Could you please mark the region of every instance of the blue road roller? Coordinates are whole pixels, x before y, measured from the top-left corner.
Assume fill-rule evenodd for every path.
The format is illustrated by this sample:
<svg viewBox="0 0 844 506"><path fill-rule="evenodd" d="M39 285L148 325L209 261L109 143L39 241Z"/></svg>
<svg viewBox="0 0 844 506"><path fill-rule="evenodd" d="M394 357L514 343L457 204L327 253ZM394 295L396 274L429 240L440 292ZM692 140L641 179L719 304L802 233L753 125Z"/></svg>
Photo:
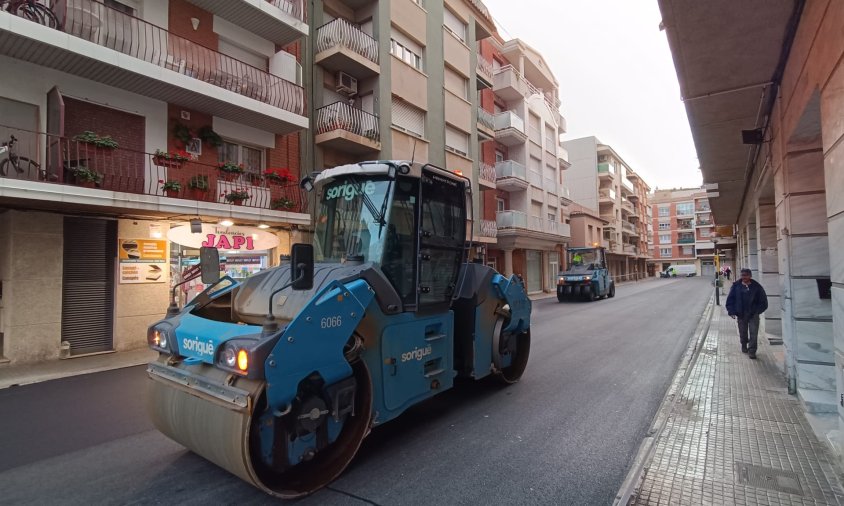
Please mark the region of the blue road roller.
<svg viewBox="0 0 844 506"><path fill-rule="evenodd" d="M295 244L280 266L265 270L240 282L220 275L218 251L204 247L201 253L202 278L210 287L181 308L172 303L166 317L148 328L148 342L160 357L149 365L149 414L159 431L201 456L273 496L290 499L307 495L330 483L348 466L371 428L394 419L410 407L452 388L457 376L478 379L492 375L509 384L520 380L529 357L531 303L518 277L507 278L483 264L468 261L471 199L470 180L434 165L394 161L372 161L327 169L301 180L302 187L314 195L313 244Z"/></svg>

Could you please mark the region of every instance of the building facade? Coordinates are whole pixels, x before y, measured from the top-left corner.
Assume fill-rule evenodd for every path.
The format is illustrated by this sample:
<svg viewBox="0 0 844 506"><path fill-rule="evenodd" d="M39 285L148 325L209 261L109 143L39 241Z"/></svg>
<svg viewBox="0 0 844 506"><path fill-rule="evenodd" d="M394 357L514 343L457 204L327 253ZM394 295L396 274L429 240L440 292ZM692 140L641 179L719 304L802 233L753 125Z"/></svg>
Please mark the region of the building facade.
<svg viewBox="0 0 844 506"><path fill-rule="evenodd" d="M830 0L781 2L775 6L762 1L708 4L693 14L719 20L717 25L697 23L675 0L659 0L668 40L677 65L678 75L706 186L719 195L709 199L713 216L720 224L734 224L737 231L738 267L749 267L768 292L769 308L764 315L764 328L771 346L783 345L784 369L790 391L800 398L807 410L837 419L839 429L828 436L840 446L844 441L844 339L844 157L844 62L844 3ZM746 54L754 54L753 65L742 64ZM759 9L765 9L764 20L758 16ZM710 40L723 41L715 48ZM732 34L727 40L720 35L727 32Z"/></svg>
<svg viewBox="0 0 844 506"><path fill-rule="evenodd" d="M274 264L296 235L296 227L309 225L304 197L295 184L300 170L300 146L309 123L299 57L309 32L302 2L277 0L271 2L184 0L72 0L54 3L53 14L37 23L0 10L0 141L7 144L0 172L0 362L24 363L146 346L146 326L163 314L170 299L170 288L197 259L199 247L204 240L220 248L229 275L243 276ZM176 292L181 300L191 295L197 287L185 283ZM202 232L182 234L192 219Z"/></svg>
<svg viewBox="0 0 844 506"><path fill-rule="evenodd" d="M587 137L563 142L563 147L568 151L570 166L566 172L566 179L572 201L588 209L597 209L601 218L608 223L603 229L602 245L606 248L609 266L613 276L620 280L631 280L640 279L648 275L647 261L650 253L650 236L648 232L649 186L610 146L603 144L595 137Z"/></svg>
<svg viewBox="0 0 844 506"><path fill-rule="evenodd" d="M653 249L649 263L655 271L665 271L670 265L694 265L698 276L714 277L716 271L715 252L716 244L712 241L716 231L716 224L713 220L707 192L699 188L688 188L684 189L656 190L651 197L653 219L651 224ZM718 238L720 267L729 267L735 271L732 261L735 241Z"/></svg>

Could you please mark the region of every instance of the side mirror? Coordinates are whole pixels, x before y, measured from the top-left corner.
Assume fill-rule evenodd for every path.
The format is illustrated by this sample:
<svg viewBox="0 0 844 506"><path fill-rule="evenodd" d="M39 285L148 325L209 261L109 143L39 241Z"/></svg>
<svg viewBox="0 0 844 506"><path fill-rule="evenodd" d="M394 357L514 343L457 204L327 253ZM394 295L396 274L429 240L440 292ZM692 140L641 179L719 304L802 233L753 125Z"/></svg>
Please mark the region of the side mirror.
<svg viewBox="0 0 844 506"><path fill-rule="evenodd" d="M216 248L210 247L201 247L200 253L201 280L203 284L212 284L218 282L220 278L220 263L219 252Z"/></svg>
<svg viewBox="0 0 844 506"><path fill-rule="evenodd" d="M314 252L313 245L297 243L292 246L291 251L291 266L292 288L295 290L308 290L313 288L314 268Z"/></svg>

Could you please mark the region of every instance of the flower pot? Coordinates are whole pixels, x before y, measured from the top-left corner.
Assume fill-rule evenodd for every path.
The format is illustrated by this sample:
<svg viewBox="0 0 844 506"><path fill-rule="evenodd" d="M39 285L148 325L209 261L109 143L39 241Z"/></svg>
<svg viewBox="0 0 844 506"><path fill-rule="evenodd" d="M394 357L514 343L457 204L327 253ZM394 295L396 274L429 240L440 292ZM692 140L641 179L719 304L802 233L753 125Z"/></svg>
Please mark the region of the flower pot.
<svg viewBox="0 0 844 506"><path fill-rule="evenodd" d="M240 174L239 173L227 172L220 172L220 176L223 181L228 182L233 182L237 180Z"/></svg>
<svg viewBox="0 0 844 506"><path fill-rule="evenodd" d="M190 198L193 200L202 201L206 200L207 192L206 190L195 188L190 188L189 190L190 194Z"/></svg>
<svg viewBox="0 0 844 506"><path fill-rule="evenodd" d="M171 189L166 189L165 192L166 196L170 198L178 198L179 194L179 190Z"/></svg>
<svg viewBox="0 0 844 506"><path fill-rule="evenodd" d="M234 200L229 202L233 205L239 206L242 206L244 202L243 200Z"/></svg>
<svg viewBox="0 0 844 506"><path fill-rule="evenodd" d="M181 168L182 164L181 160L169 159L162 156L154 156L153 161L156 166L164 167L169 168L174 168L176 169Z"/></svg>

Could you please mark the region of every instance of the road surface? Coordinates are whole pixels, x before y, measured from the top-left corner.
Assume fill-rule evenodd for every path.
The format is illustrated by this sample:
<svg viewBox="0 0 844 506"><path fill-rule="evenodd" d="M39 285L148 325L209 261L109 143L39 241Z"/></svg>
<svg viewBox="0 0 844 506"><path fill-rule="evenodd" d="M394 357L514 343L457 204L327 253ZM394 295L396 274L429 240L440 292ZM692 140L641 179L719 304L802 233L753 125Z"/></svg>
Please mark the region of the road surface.
<svg viewBox="0 0 844 506"><path fill-rule="evenodd" d="M615 299L557 304L556 298L534 302L531 357L523 381L505 389L490 381L464 384L408 411L398 419L374 430L348 470L328 488L296 504L306 505L527 504L606 504L611 503L647 430L711 294L710 281L697 278L657 280L619 286ZM8 504L275 504L272 499L154 431L145 414L145 371L136 367L0 390L0 502Z"/></svg>

